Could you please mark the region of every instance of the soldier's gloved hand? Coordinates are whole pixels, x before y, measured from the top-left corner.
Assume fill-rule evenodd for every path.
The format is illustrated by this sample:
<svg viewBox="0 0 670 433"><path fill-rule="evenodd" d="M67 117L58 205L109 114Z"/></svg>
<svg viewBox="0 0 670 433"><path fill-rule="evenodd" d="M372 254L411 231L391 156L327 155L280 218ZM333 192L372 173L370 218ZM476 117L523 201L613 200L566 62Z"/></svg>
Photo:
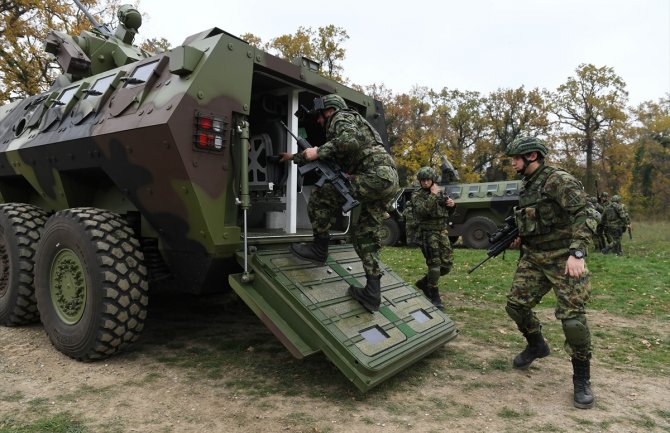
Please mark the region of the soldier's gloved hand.
<svg viewBox="0 0 670 433"><path fill-rule="evenodd" d="M280 161L289 161L293 159L293 154L285 152L281 152L283 153L279 153Z"/></svg>

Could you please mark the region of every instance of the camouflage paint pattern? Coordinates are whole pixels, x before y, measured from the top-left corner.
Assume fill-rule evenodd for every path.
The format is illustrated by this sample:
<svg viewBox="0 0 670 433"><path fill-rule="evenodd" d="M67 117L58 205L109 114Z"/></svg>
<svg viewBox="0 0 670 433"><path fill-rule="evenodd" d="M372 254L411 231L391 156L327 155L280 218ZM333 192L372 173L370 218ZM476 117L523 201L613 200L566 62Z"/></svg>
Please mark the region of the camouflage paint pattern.
<svg viewBox="0 0 670 433"><path fill-rule="evenodd" d="M72 58L60 47L75 46L84 53L91 46L92 74L71 82L72 77L63 75L48 92L0 107L0 199L5 202L23 202L37 205L50 212L80 206L99 207L123 214L134 212L141 216L141 236L158 238L163 258L178 278L195 293L209 280L216 285L220 267L241 245L240 211L236 200L239 196L241 145L240 124L249 120L252 135L260 135L269 127L264 102L277 89L291 87L304 104L322 94L336 92L367 117L378 129L384 126L381 104L369 97L318 75L302 64L288 62L264 52L215 27L188 37L182 45L164 53L150 55L121 41L92 32L74 38L60 33L51 46L62 64L67 64ZM219 151L203 150L194 145L195 117L201 113L219 118L223 121L223 148ZM127 53L117 60L119 49ZM275 133L275 146L282 142Z"/></svg>
<svg viewBox="0 0 670 433"><path fill-rule="evenodd" d="M621 243L622 236L626 229L626 226L630 224L630 217L623 204L617 202L609 201L604 208L601 223L607 243L604 248L608 249L617 254L621 254L622 250Z"/></svg>

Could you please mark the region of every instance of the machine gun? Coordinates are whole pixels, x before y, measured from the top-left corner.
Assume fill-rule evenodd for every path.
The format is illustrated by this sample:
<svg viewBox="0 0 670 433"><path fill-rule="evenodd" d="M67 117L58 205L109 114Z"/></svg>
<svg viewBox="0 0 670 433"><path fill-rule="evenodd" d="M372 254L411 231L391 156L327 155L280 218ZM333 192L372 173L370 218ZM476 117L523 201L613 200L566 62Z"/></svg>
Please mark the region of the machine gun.
<svg viewBox="0 0 670 433"><path fill-rule="evenodd" d="M472 268L468 270L468 274L471 273L490 259L497 256L506 250L518 236L518 229L515 222L514 215L510 215L505 220L505 226L493 234L489 236L489 242L490 246L487 252L487 257Z"/></svg>
<svg viewBox="0 0 670 433"><path fill-rule="evenodd" d="M305 164L301 165L298 169L301 175L305 175L313 171L319 175L319 179L314 183L318 187L322 187L326 181L329 181L346 201L342 207L342 212L347 212L359 205L359 203L351 194L348 187L349 181L347 175L343 172L339 166L318 160L309 161ZM305 139L297 137L287 126L283 121L279 121L282 125L292 137L296 140L299 147L304 150L313 146Z"/></svg>

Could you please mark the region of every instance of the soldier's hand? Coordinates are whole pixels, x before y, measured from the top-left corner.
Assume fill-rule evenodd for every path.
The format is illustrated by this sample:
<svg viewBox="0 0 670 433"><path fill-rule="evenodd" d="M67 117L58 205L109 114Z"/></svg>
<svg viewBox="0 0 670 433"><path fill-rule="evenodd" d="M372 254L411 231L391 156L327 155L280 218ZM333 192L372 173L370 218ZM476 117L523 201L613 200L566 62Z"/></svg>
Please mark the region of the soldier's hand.
<svg viewBox="0 0 670 433"><path fill-rule="evenodd" d="M313 161L317 159L318 153L318 147L311 147L309 148L308 148L303 151L303 155L307 161Z"/></svg>
<svg viewBox="0 0 670 433"><path fill-rule="evenodd" d="M578 278L582 276L585 271L585 261L583 258L579 259L571 255L570 255L566 263L565 270L564 274L569 276Z"/></svg>
<svg viewBox="0 0 670 433"><path fill-rule="evenodd" d="M437 184L433 183L431 184L430 190L431 194L433 194L437 195L439 191L439 188Z"/></svg>
<svg viewBox="0 0 670 433"><path fill-rule="evenodd" d="M455 202L454 201L451 197L447 197L447 199L445 201L447 207L453 207L455 206Z"/></svg>
<svg viewBox="0 0 670 433"><path fill-rule="evenodd" d="M280 161L289 161L293 159L293 154L284 152L283 153L279 153L280 159Z"/></svg>
<svg viewBox="0 0 670 433"><path fill-rule="evenodd" d="M519 249L521 244L521 239L522 238L518 237L510 244L510 248L515 249Z"/></svg>

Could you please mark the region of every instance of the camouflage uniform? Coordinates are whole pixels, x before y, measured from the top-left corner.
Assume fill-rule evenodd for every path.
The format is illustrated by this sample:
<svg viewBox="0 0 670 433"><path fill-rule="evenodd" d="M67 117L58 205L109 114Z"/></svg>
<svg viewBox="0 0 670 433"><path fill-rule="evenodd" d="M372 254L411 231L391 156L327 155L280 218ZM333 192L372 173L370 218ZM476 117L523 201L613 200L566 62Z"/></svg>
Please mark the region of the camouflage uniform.
<svg viewBox="0 0 670 433"><path fill-rule="evenodd" d="M605 208L603 215L602 222L604 233L607 238L609 245L604 246L602 251L603 253L612 252L617 255L622 255L621 239L623 234L630 222L630 218L622 203L620 203L617 195L615 195Z"/></svg>
<svg viewBox="0 0 670 433"><path fill-rule="evenodd" d="M355 110L346 108L344 101L338 95L329 95L322 98L326 104L326 108L332 107L337 109L325 122L326 142L318 148L317 159L325 161L332 161L349 174L352 195L360 204L360 212L357 219L352 221L350 239L357 254L361 260L366 274L367 284L363 289L354 286L350 287L350 294L369 310L374 311L378 309L381 297L379 283L382 274L377 255L382 246L381 241L381 230L384 219L388 217L387 210L399 189L398 177L394 160L384 147L380 136L371 124ZM332 184L326 183L311 194L307 209L314 233L316 245L322 244L322 239L328 239L330 229L345 201ZM292 156L295 163L302 164L306 162L303 153L298 153ZM293 247L295 253L304 257L304 249ZM366 293L360 295L361 290Z"/></svg>
<svg viewBox="0 0 670 433"><path fill-rule="evenodd" d="M507 150L507 155L515 157L514 163L516 170L525 175L519 198L519 204L515 209L514 214L521 241L521 255L507 299L506 310L528 342L527 347L513 359L514 368L527 368L536 359L549 355L550 349L541 333L541 323L533 309L552 288L556 296L555 318L561 320L565 339L565 350L571 357L573 367L574 405L579 408L591 408L595 402L590 386L590 360L592 352L591 337L585 314L585 305L591 294L590 273L582 260L597 228L597 221L587 207L587 197L580 182L570 174L560 169L544 165L544 160L547 150L542 141L533 137L516 139ZM581 267L579 278L568 275L568 265L573 273ZM527 174L527 168L532 163L534 168ZM519 162L523 162L523 169L519 170ZM537 159L529 160L535 154Z"/></svg>
<svg viewBox="0 0 670 433"><path fill-rule="evenodd" d="M406 242L407 245L414 245L418 243L417 237L419 233L419 229L416 217L414 215L414 210L413 205L411 200L405 201L405 203L402 215L405 224Z"/></svg>
<svg viewBox="0 0 670 433"><path fill-rule="evenodd" d="M454 211L455 207L447 207L445 203L446 197L441 193L433 195L429 189L419 188L412 193L411 200L414 210L414 216L418 224L420 244L428 269L426 275L420 280L416 284L437 307L443 309L444 307L439 294L438 282L440 277L449 273L453 265L453 254L448 232L448 218Z"/></svg>
<svg viewBox="0 0 670 433"><path fill-rule="evenodd" d="M598 224L587 212L586 196L580 183L570 174L559 169L543 165L524 181L520 195L519 205L515 210L515 217L522 242L522 253L508 298L507 308L523 335L540 332L541 323L532 310L541 300L543 296L553 288L557 298L555 317L563 322L566 340L565 349L572 357L585 360L591 358L591 341L585 315L585 304L590 296L591 289L588 270L578 279L565 275L565 265L570 249L586 251ZM565 325L566 320L578 321L570 325L580 332L569 332Z"/></svg>
<svg viewBox="0 0 670 433"><path fill-rule="evenodd" d="M599 251L605 247L606 243L601 222L602 219L603 207L600 203L599 204L596 196L592 196L588 198L587 210L591 215L597 222L597 226L596 233L593 238L595 248Z"/></svg>

